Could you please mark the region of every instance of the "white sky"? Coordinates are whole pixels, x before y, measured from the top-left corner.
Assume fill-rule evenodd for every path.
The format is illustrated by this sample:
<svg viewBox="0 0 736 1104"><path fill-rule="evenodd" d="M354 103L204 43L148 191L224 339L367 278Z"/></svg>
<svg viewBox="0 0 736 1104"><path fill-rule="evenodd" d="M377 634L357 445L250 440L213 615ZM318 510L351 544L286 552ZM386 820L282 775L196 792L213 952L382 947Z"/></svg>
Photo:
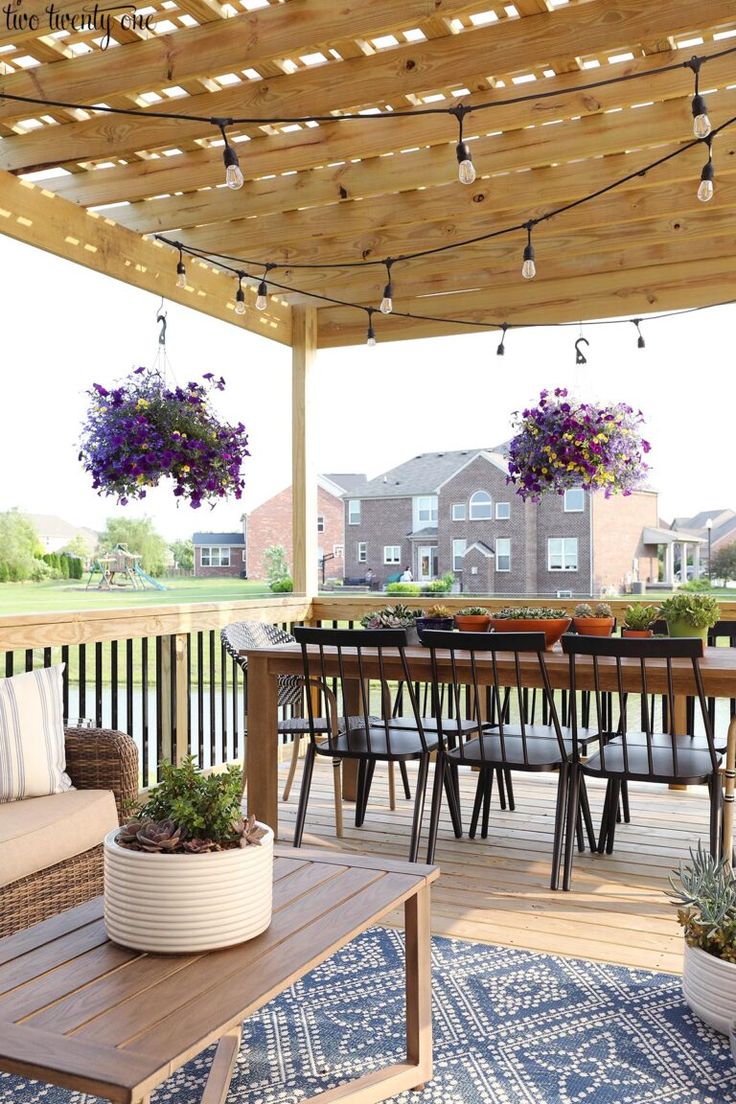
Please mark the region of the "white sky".
<svg viewBox="0 0 736 1104"><path fill-rule="evenodd" d="M510 413L534 401L542 387L573 386L582 399L626 400L646 413L646 434L653 444L651 485L659 490L662 517L736 505L732 452L734 411L731 360L736 307L725 307L641 326L648 346L638 351L634 326L586 327L588 366L574 368L575 328L509 331L505 358L495 356L498 333L409 342L380 343L392 320L376 316L377 346L320 351L316 364L312 409L318 470L325 472L365 471L371 477L421 452L492 446L509 436ZM108 386L135 366L152 363L157 347L157 297L0 236L0 284L2 389L0 393L0 507L61 515L71 523L100 529L113 514L150 515L166 538L191 535L194 529L236 530L244 504L233 501L210 508L177 507L168 485L125 509L95 494L77 459L79 429L86 413L86 390L94 381ZM218 406L231 422L243 421L250 434L251 459L246 463L246 511L290 483L290 350L183 307L168 303L168 354L178 382L185 382L207 371L224 374L228 386ZM400 278L395 279L397 302L400 306Z"/></svg>

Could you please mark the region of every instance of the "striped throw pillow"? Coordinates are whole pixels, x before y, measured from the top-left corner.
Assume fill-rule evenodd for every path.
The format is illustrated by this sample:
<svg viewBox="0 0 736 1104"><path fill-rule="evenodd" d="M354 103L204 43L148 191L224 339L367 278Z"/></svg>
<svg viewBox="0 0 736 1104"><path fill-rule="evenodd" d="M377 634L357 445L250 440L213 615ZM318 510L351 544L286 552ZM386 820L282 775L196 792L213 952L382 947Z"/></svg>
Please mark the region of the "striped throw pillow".
<svg viewBox="0 0 736 1104"><path fill-rule="evenodd" d="M64 664L0 679L0 803L62 792L71 788L71 782L65 771L62 683Z"/></svg>

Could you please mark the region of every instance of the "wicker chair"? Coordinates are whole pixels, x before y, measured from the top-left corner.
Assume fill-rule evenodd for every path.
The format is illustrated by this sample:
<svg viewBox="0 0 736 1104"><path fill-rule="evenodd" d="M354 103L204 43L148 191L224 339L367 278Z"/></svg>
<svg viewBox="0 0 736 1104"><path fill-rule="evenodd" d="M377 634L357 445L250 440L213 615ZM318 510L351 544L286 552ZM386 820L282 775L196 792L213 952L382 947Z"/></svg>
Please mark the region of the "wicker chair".
<svg viewBox="0 0 736 1104"><path fill-rule="evenodd" d="M84 903L103 892L103 850L100 844L90 850L4 886L0 891L0 937L15 933L62 911ZM138 757L136 745L127 734L113 730L66 728L66 769L76 789L113 790L119 816L122 822L126 803L136 798L138 791Z"/></svg>

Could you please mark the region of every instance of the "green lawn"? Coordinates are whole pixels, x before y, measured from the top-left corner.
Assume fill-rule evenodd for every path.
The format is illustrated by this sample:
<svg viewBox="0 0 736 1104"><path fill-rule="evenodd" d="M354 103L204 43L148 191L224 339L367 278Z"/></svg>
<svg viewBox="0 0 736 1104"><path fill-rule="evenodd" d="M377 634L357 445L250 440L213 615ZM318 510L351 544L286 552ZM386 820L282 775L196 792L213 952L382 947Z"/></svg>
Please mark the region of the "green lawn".
<svg viewBox="0 0 736 1104"><path fill-rule="evenodd" d="M210 579L174 578L161 580L167 588L164 592L155 589L137 590L121 588L110 591L86 590L84 582L59 581L44 583L0 583L0 616L8 614L69 611L217 601L243 600L261 596L272 596L265 582L235 579Z"/></svg>

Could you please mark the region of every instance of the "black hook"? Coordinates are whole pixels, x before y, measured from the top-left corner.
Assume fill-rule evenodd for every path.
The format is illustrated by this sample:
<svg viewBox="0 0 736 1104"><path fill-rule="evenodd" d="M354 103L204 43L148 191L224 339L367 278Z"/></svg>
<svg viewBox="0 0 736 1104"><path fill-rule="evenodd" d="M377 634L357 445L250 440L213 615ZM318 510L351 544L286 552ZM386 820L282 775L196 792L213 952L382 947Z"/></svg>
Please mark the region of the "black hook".
<svg viewBox="0 0 736 1104"><path fill-rule="evenodd" d="M166 343L166 336L167 320L165 312L161 312L157 316L156 322L161 324L161 327L158 339L158 345L165 347Z"/></svg>
<svg viewBox="0 0 736 1104"><path fill-rule="evenodd" d="M580 337L575 341L576 361L575 360L576 365L583 365L587 364L587 359L583 352L579 347L582 343L589 347L589 341L584 337Z"/></svg>

